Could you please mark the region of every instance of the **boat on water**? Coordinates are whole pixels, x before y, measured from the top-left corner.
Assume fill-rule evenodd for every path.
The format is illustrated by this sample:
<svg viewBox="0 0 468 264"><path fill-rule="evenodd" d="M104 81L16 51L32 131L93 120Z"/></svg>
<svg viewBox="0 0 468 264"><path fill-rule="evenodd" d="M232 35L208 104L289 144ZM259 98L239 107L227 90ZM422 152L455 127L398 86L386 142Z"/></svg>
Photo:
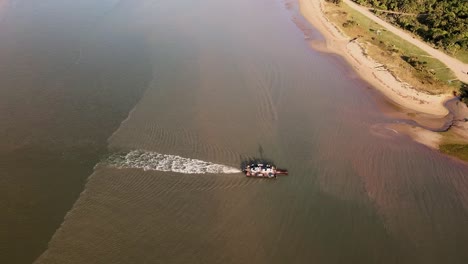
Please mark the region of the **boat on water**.
<svg viewBox="0 0 468 264"><path fill-rule="evenodd" d="M278 174L279 175L288 175L288 171L284 169L278 169L274 164L266 163L249 163L251 164L246 164L242 169L242 170L248 178L249 177L271 178L276 178Z"/></svg>

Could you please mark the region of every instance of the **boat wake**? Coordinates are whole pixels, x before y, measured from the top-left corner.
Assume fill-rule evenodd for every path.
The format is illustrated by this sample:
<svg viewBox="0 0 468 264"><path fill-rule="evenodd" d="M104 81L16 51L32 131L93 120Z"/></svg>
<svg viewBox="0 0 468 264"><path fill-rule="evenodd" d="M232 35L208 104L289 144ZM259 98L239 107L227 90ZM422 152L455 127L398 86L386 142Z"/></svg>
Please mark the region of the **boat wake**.
<svg viewBox="0 0 468 264"><path fill-rule="evenodd" d="M146 171L157 171L174 172L188 174L205 174L209 173L214 174L225 174L240 173L241 171L236 168L228 166L209 162L196 159L186 158L174 155L162 154L154 152L150 152L141 150L136 150L126 153L119 153L113 154L103 163L108 166L119 168L133 168L142 169Z"/></svg>

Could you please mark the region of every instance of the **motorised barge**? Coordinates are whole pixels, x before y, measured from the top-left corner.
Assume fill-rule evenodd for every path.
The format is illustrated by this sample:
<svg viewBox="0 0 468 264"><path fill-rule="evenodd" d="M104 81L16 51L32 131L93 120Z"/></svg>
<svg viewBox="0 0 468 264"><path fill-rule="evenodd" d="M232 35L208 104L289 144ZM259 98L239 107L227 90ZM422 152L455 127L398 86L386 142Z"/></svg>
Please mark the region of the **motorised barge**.
<svg viewBox="0 0 468 264"><path fill-rule="evenodd" d="M249 177L271 178L276 178L278 174L279 175L288 175L288 171L284 169L278 169L275 165L268 163L249 163L251 164L246 164L242 169L242 170L248 178Z"/></svg>

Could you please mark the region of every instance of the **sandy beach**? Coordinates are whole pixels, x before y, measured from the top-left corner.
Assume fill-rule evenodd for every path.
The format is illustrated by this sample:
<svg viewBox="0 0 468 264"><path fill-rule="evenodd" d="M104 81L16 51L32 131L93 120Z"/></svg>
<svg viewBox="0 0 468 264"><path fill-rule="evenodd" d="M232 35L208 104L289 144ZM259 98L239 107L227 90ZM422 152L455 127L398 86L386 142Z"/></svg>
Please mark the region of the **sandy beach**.
<svg viewBox="0 0 468 264"><path fill-rule="evenodd" d="M452 95L432 95L421 92L414 89L408 84L403 82L396 77L388 70L384 70L385 66L375 61L366 55L365 49L362 44L356 40L352 41L331 22L326 18L323 7L323 0L299 0L301 14L325 37L325 42L312 42L313 48L323 52L327 52L337 54L343 57L355 70L361 77L381 92L393 102L405 108L436 116L445 116L449 111L442 105Z"/></svg>

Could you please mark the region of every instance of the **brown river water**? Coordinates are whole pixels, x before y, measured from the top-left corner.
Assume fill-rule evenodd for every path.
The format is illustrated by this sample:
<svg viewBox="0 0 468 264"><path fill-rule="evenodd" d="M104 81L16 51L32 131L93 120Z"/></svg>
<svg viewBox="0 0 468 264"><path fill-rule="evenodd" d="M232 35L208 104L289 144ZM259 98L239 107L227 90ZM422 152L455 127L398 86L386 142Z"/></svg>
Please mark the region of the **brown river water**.
<svg viewBox="0 0 468 264"><path fill-rule="evenodd" d="M395 109L364 82L337 56L317 52L311 49L298 25L297 3L277 0L198 1L128 0L0 1L0 166L0 263L425 263L468 263L468 165L431 150L384 126L395 121L386 113ZM289 170L289 175L274 180L250 179L234 170L248 157L264 157ZM123 152L121 158L107 162L106 155ZM321 38L312 28L309 36Z"/></svg>

